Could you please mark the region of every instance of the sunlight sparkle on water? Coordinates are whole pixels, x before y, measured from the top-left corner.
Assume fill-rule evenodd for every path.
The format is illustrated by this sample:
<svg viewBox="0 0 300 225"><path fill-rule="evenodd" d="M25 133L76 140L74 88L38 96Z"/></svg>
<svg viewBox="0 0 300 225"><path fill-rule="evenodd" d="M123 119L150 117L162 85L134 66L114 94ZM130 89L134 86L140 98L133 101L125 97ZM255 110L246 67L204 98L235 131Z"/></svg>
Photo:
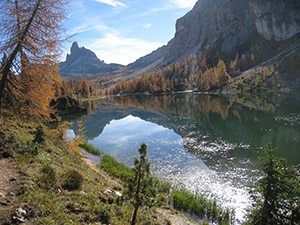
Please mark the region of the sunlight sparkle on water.
<svg viewBox="0 0 300 225"><path fill-rule="evenodd" d="M248 191L241 185L237 186L231 181L232 177L239 176L239 171L232 171L227 174L218 173L207 167L201 158L187 152L185 148L186 144L195 148L204 148L207 153L219 154L225 152L234 147L230 144L220 140L214 143L210 143L206 141L199 145L197 141L192 138L186 138L184 139L172 130L151 122L146 121L131 115L119 120L113 120L107 125L99 136L88 142L101 149L106 153L110 154L128 165L132 166L132 161L133 157L137 157L137 150L142 142L148 145L149 158L152 168L152 172L174 183L183 185L192 191L202 193L209 197L215 197L220 201L223 206L235 209L237 218L242 219L246 208L250 205Z"/></svg>

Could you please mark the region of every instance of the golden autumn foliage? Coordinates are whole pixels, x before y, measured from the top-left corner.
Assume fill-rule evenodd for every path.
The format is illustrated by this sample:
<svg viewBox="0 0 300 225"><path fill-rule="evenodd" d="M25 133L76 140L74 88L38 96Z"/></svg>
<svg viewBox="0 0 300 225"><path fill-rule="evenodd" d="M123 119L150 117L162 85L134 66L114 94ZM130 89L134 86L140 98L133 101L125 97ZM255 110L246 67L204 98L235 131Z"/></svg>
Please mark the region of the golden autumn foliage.
<svg viewBox="0 0 300 225"><path fill-rule="evenodd" d="M84 79L80 80L77 78L73 78L65 80L64 80L60 83L56 83L54 86L55 91L55 95L56 97L67 96L76 96L88 98L92 96L99 96L103 95L102 90L101 92L100 84L94 80L86 80Z"/></svg>
<svg viewBox="0 0 300 225"><path fill-rule="evenodd" d="M19 105L19 109L24 118L32 118L36 120L50 120L49 116L50 108L49 104L54 97L54 88L53 84L60 82L60 78L57 73L58 68L49 62L43 65L39 65L31 66L28 69L27 77L19 80L19 85L23 87L23 91L16 92L14 95L16 98ZM53 72L54 69L56 72Z"/></svg>
<svg viewBox="0 0 300 225"><path fill-rule="evenodd" d="M123 81L115 85L116 86L109 91L112 96L121 93L141 93L145 92L154 93L158 93L187 90L210 91L223 87L227 82L231 82L231 78L227 71L226 65L223 60L219 60L217 66L209 68L207 67L206 56L201 54L197 56L192 55L181 62L177 62L174 64L166 67L150 74L144 74L139 78L135 78L130 81Z"/></svg>
<svg viewBox="0 0 300 225"><path fill-rule="evenodd" d="M12 110L16 110L20 112L18 115L37 120L50 120L49 103L54 94L53 84L59 82L60 78L58 72L58 58L60 51L62 23L65 18L65 10L66 0L5 0L0 3L1 6L0 13L1 22L0 27L0 36L3 41L0 50L2 58L1 74L0 78L0 110L3 106L3 103Z"/></svg>
<svg viewBox="0 0 300 225"><path fill-rule="evenodd" d="M64 143L69 153L76 153L80 154L81 152L79 145L82 143L83 133L84 135L83 130L74 137L70 137L69 130L70 128L71 130L72 123L70 122L61 122L57 128L55 129L51 129L48 133L52 138L62 140Z"/></svg>

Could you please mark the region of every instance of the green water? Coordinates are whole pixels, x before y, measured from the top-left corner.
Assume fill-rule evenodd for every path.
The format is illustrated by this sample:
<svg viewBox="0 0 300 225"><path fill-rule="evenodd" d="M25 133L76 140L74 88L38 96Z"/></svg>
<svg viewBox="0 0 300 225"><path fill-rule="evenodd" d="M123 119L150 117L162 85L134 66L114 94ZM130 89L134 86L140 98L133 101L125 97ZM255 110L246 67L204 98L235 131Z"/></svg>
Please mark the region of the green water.
<svg viewBox="0 0 300 225"><path fill-rule="evenodd" d="M191 190L200 192L213 197L217 197L225 205L236 209L238 219L242 218L246 208L250 205L248 190L245 185L252 184L258 176L256 168L257 158L261 153L260 149L265 146L268 142L272 142L274 147L278 147L277 155L286 158L290 165L300 166L300 113L299 100L297 96L287 96L249 97L231 98L215 95L187 94L175 94L164 96L151 96L143 95L119 97L113 97L88 103L89 115L83 116L86 135L90 143L127 164L132 166L132 158L136 156L139 145L144 142L148 145L149 155L152 166L152 171L159 176L167 179L174 183L184 185ZM90 156L94 161L100 161L97 157Z"/></svg>

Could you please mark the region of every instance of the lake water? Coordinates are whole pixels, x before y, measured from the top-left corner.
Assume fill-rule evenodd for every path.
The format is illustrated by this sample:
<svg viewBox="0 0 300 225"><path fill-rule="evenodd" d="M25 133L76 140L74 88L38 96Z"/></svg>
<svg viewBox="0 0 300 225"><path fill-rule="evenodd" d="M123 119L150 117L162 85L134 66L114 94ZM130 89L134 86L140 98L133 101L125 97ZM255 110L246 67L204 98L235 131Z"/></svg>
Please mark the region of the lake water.
<svg viewBox="0 0 300 225"><path fill-rule="evenodd" d="M247 185L252 184L258 176L258 172L256 168L257 158L261 153L260 149L270 142L280 149L275 153L281 157L285 157L290 165L300 166L300 106L298 98L276 96L268 97L242 97L233 99L216 95L190 94L176 94L164 96L151 96L143 95L107 98L88 103L89 115L83 116L88 142L104 152L112 155L129 166L133 166L133 157L138 157L137 150L142 143L147 143L148 151L153 173L176 184L182 184L192 191L196 191L211 197L216 197L224 206L234 208L238 219L242 219L246 208L250 206L250 202ZM99 158L90 156L94 161L99 162ZM76 121L73 127L76 134Z"/></svg>

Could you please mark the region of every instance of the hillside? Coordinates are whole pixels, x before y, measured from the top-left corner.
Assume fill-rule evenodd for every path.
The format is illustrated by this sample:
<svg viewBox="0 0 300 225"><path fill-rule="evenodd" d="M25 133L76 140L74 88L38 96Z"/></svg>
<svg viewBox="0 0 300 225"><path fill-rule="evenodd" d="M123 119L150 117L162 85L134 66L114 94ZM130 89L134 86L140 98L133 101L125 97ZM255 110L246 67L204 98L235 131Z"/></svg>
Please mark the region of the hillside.
<svg viewBox="0 0 300 225"><path fill-rule="evenodd" d="M62 124L55 129L47 127L39 128L39 125L32 122L24 122L11 115L5 114L5 122L0 118L0 209L0 224L107 224L130 224L133 209L132 205L125 202L120 196L125 190L123 181L110 175L94 163L85 157L81 151L73 143L62 140L60 136L65 128ZM194 224L167 206L163 207L140 208L137 221L138 224Z"/></svg>
<svg viewBox="0 0 300 225"><path fill-rule="evenodd" d="M152 64L156 63L161 66L161 62L159 62L163 55L164 55L166 50L166 46L163 46L161 47L149 54L140 58L134 62L128 65L128 68L133 69L141 68L145 68Z"/></svg>
<svg viewBox="0 0 300 225"><path fill-rule="evenodd" d="M161 92L178 91L189 89L200 91L222 91L224 86L230 86L223 91L230 94L245 84L249 89L257 91L277 89L281 91L289 91L298 90L300 86L300 67L297 63L300 59L300 2L295 0L276 1L244 0L240 1L236 0L227 1L217 0L202 0L197 2L192 10L184 16L177 20L175 36L167 45L160 49L136 61L132 66L138 67L142 70L141 66L147 67L155 59L159 66L151 70L144 70L148 75L149 82L140 80L134 83L122 84L111 93ZM215 70L220 59L226 64L226 71L230 78L216 78L221 75ZM163 82L157 83L160 73L163 77ZM268 82L264 82L268 69ZM135 72L137 77L143 74ZM261 87L253 87L261 83ZM140 83L136 89L136 83ZM261 71L265 71L264 76Z"/></svg>
<svg viewBox="0 0 300 225"><path fill-rule="evenodd" d="M106 106L110 107L108 95L131 93L140 93L209 92L235 93L245 105L245 94L256 99L258 106L273 109L273 105L256 97L256 93L263 95L272 90L276 99L281 93L276 92L299 90L300 59L299 2L295 0L288 1L238 0L199 0L192 11L178 21L176 35L169 44L136 61L127 67L117 64L107 64L99 59L94 52L74 42L65 62L60 63L60 74L57 66L65 19L72 17L64 1L39 1L7 1L2 4L0 16L4 19L0 29L1 42L0 97L0 224L136 224L159 225L194 224L177 210L197 219L200 224L239 224L233 209L223 207L212 193L204 195L194 189L188 190L183 183L172 183L151 173L151 166L145 141L134 137L134 143L142 142L139 149L130 148L140 157L132 156L133 167L129 167L86 142L83 113L90 114L94 107L90 100L83 108L84 101L93 98L101 98ZM296 224L299 214L299 193L297 172L279 163L274 169L266 171L265 175L278 173L277 178L265 183L263 177L258 181L258 196L253 205L253 220L256 224L260 217L268 217L264 212L265 202L273 200L272 206L283 205L274 213L268 214L289 224ZM225 111L218 100L210 102L210 96L179 96L191 101L186 104L178 99L175 105L163 95L164 99L161 104L154 99L145 100L143 106L137 99L131 106L127 101L122 104L134 110L139 106L168 113L175 113L179 116L192 115L188 107L195 103L202 118L213 113L218 119L201 125L215 134L220 120L229 116L229 109L234 103L225 99ZM112 113L108 112L107 118L97 118L89 132L97 132L118 117L112 118ZM250 113L248 109L245 114L233 111L232 115L238 118L225 127L242 130L240 115L244 118ZM173 141L183 147L184 135L176 135L176 139L165 142L177 155L182 153L172 146ZM181 133L170 125L179 118L169 119L164 116L161 127ZM285 160L270 158L265 167ZM99 156L97 164L88 159L90 153ZM198 134L189 129L191 123L183 122L189 134ZM201 162L206 169L205 161L198 157L193 163ZM167 152L165 160L177 159ZM279 127L280 131L288 134L293 132ZM177 166L179 175L185 177L185 173ZM283 224L280 222L259 222L263 224ZM124 123L125 133L128 137L128 124ZM264 118L254 116L256 124ZM116 137L118 143L125 142L124 138ZM113 6L112 1L101 1L107 4ZM113 115L122 115L122 109ZM74 127L69 123L68 119L75 122ZM265 196L265 187L271 187ZM188 164L186 160L182 160L184 167ZM195 175L191 167L185 167L191 172ZM274 151L269 146L265 151ZM131 127L138 132L136 126ZM145 130L149 134L149 126ZM62 116L68 117L63 121ZM272 116L270 120L277 120Z"/></svg>

